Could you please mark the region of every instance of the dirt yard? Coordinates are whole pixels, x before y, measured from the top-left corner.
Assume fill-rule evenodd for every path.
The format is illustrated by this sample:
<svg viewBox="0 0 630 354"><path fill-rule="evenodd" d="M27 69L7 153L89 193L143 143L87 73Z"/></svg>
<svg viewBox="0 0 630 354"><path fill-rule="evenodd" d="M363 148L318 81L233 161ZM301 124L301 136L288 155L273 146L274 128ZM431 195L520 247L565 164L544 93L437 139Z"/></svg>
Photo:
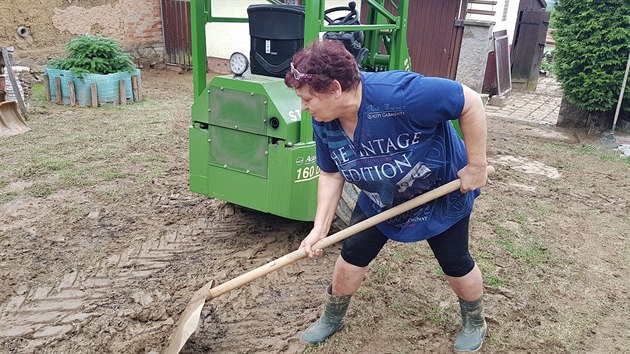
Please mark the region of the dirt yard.
<svg viewBox="0 0 630 354"><path fill-rule="evenodd" d="M193 293L208 281L224 282L296 249L311 225L255 212L189 192L187 184L189 108L192 102L192 76L172 72L144 71L143 78L146 101L121 108L74 108L46 103L35 88L29 121L32 132L0 140L0 353L162 353L175 324ZM486 353L622 353L630 348L630 192L630 160L597 147L598 143L575 132L559 131L550 126L528 124L507 119L491 118L489 122L489 160L498 170L478 200L472 219L472 251L484 274L489 334L482 351ZM349 310L346 327L322 347L305 348L297 337L317 316L339 247L334 247L320 259L300 262L211 301L203 308L201 325L182 352L187 353L449 353L459 325L458 306L426 244L389 244L378 257Z"/></svg>

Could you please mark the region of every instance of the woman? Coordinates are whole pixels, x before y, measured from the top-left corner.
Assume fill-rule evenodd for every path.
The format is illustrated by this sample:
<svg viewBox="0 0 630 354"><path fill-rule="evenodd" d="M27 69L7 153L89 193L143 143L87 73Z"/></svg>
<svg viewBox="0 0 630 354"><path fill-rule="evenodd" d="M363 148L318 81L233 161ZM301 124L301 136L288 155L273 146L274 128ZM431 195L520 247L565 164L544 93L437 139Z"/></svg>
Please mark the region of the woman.
<svg viewBox="0 0 630 354"><path fill-rule="evenodd" d="M291 70L285 77L285 82L301 98L302 108L312 114L317 150L317 163L321 170L318 185L318 201L313 229L300 244L311 258L322 255L322 250L313 251L311 247L328 234L345 181L355 184L362 190L352 216L353 224L459 177L461 181L461 189L346 239L335 265L323 315L301 335L301 340L309 344L320 344L341 327L352 295L358 290L371 262L388 240L403 242L427 240L460 304L462 316L462 327L453 345L456 351L476 351L481 347L487 329L482 306L482 275L468 251L468 228L469 218L478 189L486 184L486 124L482 101L476 92L454 81L427 77L407 71L390 71L375 73L360 72L353 57L338 41L320 41L294 55ZM459 119L466 145L459 137L449 120Z"/></svg>

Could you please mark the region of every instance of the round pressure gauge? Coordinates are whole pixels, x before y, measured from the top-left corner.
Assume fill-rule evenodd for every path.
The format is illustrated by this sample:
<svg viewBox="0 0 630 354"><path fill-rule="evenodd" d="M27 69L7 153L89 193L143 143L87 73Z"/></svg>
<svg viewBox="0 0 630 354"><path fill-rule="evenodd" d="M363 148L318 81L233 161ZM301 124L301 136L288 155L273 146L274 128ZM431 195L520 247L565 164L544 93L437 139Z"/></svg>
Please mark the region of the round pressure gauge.
<svg viewBox="0 0 630 354"><path fill-rule="evenodd" d="M229 60L230 69L235 75L239 76L243 74L247 70L249 66L249 62L246 56L242 53L238 52L234 52L231 56Z"/></svg>

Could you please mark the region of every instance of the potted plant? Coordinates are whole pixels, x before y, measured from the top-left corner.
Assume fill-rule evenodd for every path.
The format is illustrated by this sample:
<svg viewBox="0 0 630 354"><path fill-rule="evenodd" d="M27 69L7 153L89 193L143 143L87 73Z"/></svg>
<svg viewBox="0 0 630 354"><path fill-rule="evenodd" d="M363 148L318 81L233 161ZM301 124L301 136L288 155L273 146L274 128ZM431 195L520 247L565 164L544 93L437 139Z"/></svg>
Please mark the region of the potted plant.
<svg viewBox="0 0 630 354"><path fill-rule="evenodd" d="M119 43L109 37L90 35L84 35L71 40L65 46L68 52L68 57L49 61L45 69L50 85L51 97L55 97L56 101L63 99L65 104L71 103L70 84L74 85L77 103L83 107L92 104L92 88L95 83L98 93L98 104L114 104L121 103L120 91L121 81L124 81L125 93L125 101L134 101L133 93L132 78L136 78L140 86L140 70L136 68L128 54L123 51ZM55 78L60 78L61 84L61 97L57 96Z"/></svg>

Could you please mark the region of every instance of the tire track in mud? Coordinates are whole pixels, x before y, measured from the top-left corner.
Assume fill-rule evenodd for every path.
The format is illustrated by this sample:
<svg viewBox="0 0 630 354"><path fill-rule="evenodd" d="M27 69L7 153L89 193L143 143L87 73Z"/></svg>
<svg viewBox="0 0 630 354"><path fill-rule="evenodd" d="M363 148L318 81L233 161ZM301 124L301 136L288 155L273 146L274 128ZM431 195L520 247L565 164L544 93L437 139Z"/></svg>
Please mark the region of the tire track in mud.
<svg viewBox="0 0 630 354"><path fill-rule="evenodd" d="M213 210L210 214L196 213L197 217L185 218L179 209L167 219L181 219L176 223L154 225L163 237L140 242L104 259L93 267L67 272L56 284L23 284L6 303L0 305L0 347L7 347L9 353L39 352L45 348L57 352L123 352L135 347L162 349L175 326L175 322L195 290L208 280L205 276L211 274L220 283L258 267L293 250L298 245L305 230L303 224L261 214L242 213L222 210ZM329 250L326 256L316 262L300 262L268 275L264 278L209 302L204 308L199 329L191 338L182 353L231 352L294 352L298 344L296 334L317 317L327 276L317 272L331 270L335 250ZM158 299L147 306L135 298L136 294L156 298L156 291ZM124 323L124 327L108 337L102 337L116 323ZM173 283L173 276L187 279Z"/></svg>
<svg viewBox="0 0 630 354"><path fill-rule="evenodd" d="M318 317L325 289L337 254L333 248L325 251L325 256L316 261L302 260L258 279L248 285L231 291L220 297L207 301L202 311L200 325L182 350L182 354L203 353L295 353L304 351L304 345L299 343L298 333ZM239 242L230 246L237 252L227 254L225 264L216 266L212 271L217 285L261 266L294 250L299 244L307 230L297 224L287 224L286 220L260 218L256 220L241 220L250 226L244 226L241 230L253 231L255 235L235 241L233 234L230 243ZM260 234L265 236L252 243Z"/></svg>
<svg viewBox="0 0 630 354"><path fill-rule="evenodd" d="M13 338L18 337L26 344L19 352L31 351L60 339L67 333L75 330L91 318L103 314L99 308L100 302L109 297L115 289L125 288L142 278L146 278L167 267L180 253L197 251L201 246L192 235L179 231L162 236L159 240L149 240L136 247L131 247L121 253L108 257L97 266L95 271L87 271L79 270L68 273L55 285L37 285L33 286L23 285L16 291L16 295L0 306L0 338Z"/></svg>

